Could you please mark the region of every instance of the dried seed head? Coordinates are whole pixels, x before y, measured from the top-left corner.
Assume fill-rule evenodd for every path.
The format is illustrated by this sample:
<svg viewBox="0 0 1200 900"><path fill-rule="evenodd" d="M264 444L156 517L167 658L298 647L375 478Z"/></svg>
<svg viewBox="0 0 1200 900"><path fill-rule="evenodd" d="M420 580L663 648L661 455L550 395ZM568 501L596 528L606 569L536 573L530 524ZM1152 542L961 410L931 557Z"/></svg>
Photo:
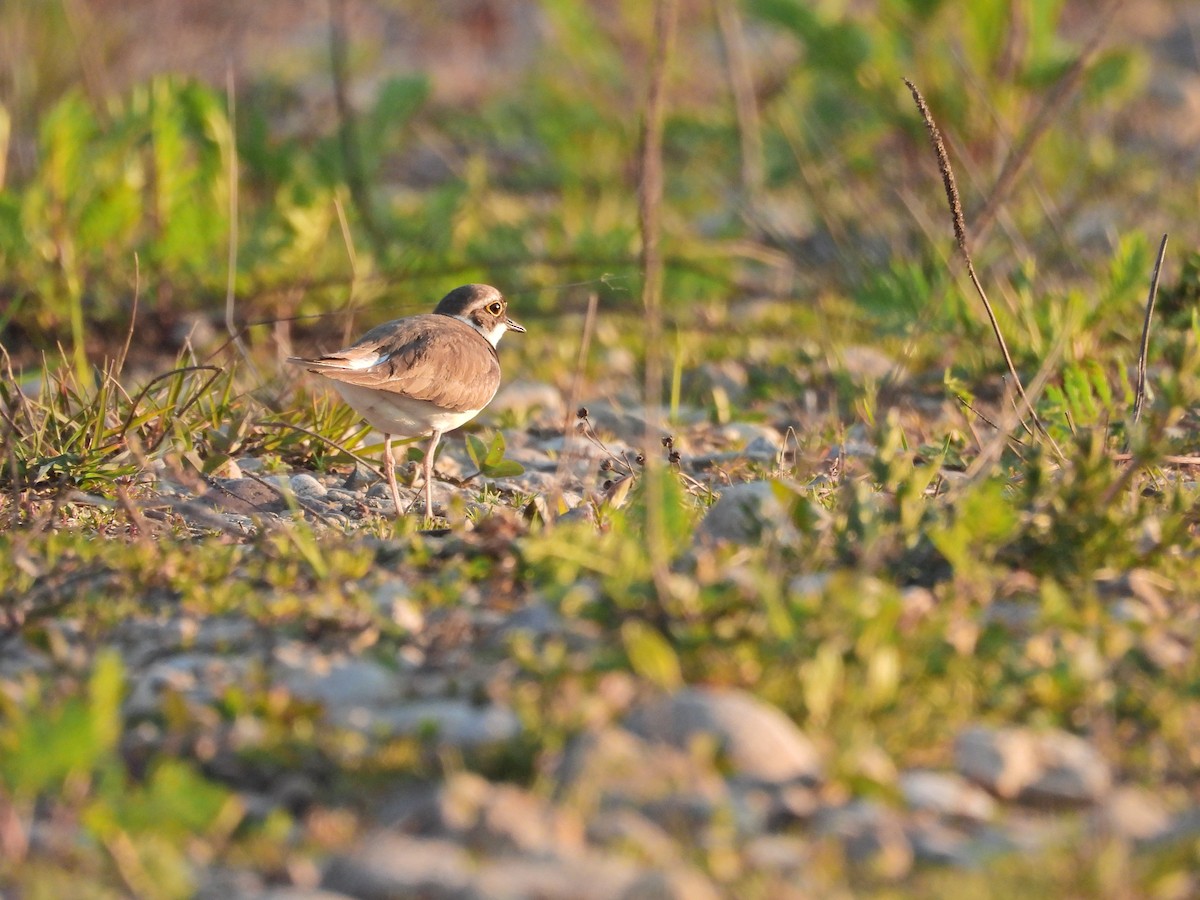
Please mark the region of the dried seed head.
<svg viewBox="0 0 1200 900"><path fill-rule="evenodd" d="M611 471L612 467L612 462L608 459L603 459L600 464L600 471L605 472Z"/></svg>
<svg viewBox="0 0 1200 900"><path fill-rule="evenodd" d="M586 419L589 414L588 410L586 406L580 406L576 413L577 418L582 419Z"/></svg>
<svg viewBox="0 0 1200 900"><path fill-rule="evenodd" d="M662 446L665 448L669 448L673 446L673 436L669 435L664 435L661 440Z"/></svg>

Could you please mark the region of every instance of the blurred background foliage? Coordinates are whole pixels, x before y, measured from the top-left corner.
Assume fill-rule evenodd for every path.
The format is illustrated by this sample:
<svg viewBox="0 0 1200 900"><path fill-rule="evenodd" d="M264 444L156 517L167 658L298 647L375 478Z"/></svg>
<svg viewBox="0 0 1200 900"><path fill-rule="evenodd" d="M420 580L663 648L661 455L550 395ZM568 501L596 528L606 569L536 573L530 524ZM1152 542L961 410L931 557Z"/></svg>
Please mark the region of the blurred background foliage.
<svg viewBox="0 0 1200 900"><path fill-rule="evenodd" d="M355 304L386 303L388 312L422 309L447 285L477 278L503 284L526 317L579 308L588 292L600 289L607 310L637 309L636 150L650 27L643 3L570 0L455 0L434 10L403 0L295 4L288 12L233 3L192 5L62 0L0 9L0 159L0 340L25 363L62 342L80 365L125 332L138 276L144 330L179 342L181 316L198 312L220 320L233 241L238 318L245 323L325 313ZM670 82L665 215L669 313L679 327L691 327L696 306L761 296L838 307L845 325L901 336L934 324L968 339L955 361L969 370L982 323L948 271L944 202L922 128L901 81L907 75L923 89L949 140L969 213L980 211L1021 136L1036 132L1026 170L978 252L1003 278L1004 316L1025 333L1017 343L1034 360L1056 325L1020 288L1050 268L1059 284L1097 276L1116 248L1132 262L1130 290L1084 300L1091 313L1124 322L1144 280L1148 254L1137 234L1196 193L1160 194L1167 171L1141 163L1163 147L1140 145L1130 130L1148 85L1146 3L1130 2L1098 17L1091 3L911 0L854 3L795 0L685 0Z"/></svg>

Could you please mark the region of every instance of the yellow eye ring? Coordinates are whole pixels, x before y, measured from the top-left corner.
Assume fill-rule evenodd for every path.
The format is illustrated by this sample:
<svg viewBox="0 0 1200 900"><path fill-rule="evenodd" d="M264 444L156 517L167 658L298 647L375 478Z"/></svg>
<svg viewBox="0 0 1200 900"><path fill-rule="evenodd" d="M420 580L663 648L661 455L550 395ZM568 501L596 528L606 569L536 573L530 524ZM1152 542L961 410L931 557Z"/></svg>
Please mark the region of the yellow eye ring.
<svg viewBox="0 0 1200 900"><path fill-rule="evenodd" d="M503 311L503 305L499 302L494 302L488 306L488 311L494 315L500 315Z"/></svg>

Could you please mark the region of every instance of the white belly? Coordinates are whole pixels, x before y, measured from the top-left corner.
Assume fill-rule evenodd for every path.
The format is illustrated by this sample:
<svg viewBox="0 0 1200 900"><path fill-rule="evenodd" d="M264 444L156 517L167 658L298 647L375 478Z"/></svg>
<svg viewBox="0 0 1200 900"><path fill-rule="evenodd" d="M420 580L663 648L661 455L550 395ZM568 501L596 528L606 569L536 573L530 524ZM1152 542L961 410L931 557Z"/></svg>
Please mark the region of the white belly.
<svg viewBox="0 0 1200 900"><path fill-rule="evenodd" d="M429 402L410 398L397 394L345 383L330 379L332 384L347 403L363 416L366 421L382 433L405 437L416 437L430 434L435 431L442 433L455 429L476 416L480 409L458 412L444 410Z"/></svg>

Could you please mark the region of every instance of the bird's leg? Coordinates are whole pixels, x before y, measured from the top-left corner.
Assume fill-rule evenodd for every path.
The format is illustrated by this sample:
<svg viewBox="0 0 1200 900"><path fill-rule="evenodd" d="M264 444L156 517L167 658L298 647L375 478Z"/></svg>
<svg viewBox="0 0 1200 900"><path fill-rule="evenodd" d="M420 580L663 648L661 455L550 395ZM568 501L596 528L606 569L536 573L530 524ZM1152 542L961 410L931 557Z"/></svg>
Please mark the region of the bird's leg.
<svg viewBox="0 0 1200 900"><path fill-rule="evenodd" d="M432 491L434 458L435 452L441 437L441 432L435 430L432 434L428 450L424 459L423 468L425 496L425 516L431 520L433 516L433 500Z"/></svg>
<svg viewBox="0 0 1200 900"><path fill-rule="evenodd" d="M384 434L384 471L394 504L397 516L401 515L401 503L395 473L395 464L392 452L392 434Z"/></svg>

